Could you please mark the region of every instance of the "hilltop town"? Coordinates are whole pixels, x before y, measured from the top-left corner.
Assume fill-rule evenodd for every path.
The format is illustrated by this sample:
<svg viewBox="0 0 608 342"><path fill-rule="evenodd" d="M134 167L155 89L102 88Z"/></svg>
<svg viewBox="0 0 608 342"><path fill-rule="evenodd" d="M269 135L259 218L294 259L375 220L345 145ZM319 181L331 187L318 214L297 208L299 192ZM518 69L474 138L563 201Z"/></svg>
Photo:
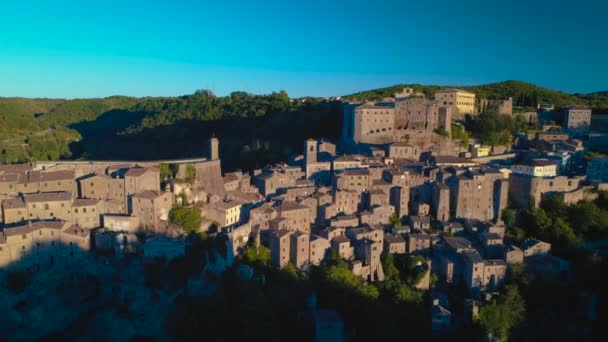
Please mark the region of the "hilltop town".
<svg viewBox="0 0 608 342"><path fill-rule="evenodd" d="M592 111L580 105L555 109L548 105L514 111L513 98L481 99L473 92L452 88L440 89L431 97L406 87L393 96L376 101L343 100L342 136L337 141L321 138L302 141L302 152L282 162L247 172L223 172L220 153L221 137L209 137L204 158L151 161L35 161L30 163L0 165L0 264L6 279L20 275L90 269L90 264L135 259L143 265L156 265L165 272L173 260L206 259L179 289L193 298L211 290L205 287L210 270L217 275L236 267L241 277L262 284L271 283L271 272L287 270L303 281L311 281L318 270L345 270L358 289L395 283L400 290L411 294L406 301L424 307L428 314L418 318L427 325L417 328L432 336L450 336L481 323L485 335L499 335L485 323L485 312L511 298L515 275L523 269L532 274L549 274L563 280L573 276L572 261L558 251L580 248L586 236L562 218L545 216L555 208L595 205L598 217L607 218L606 195L608 188L608 157L589 153ZM318 341L356 339L369 336L349 318L343 307L331 307L319 292L311 294L320 305L310 304L305 310L312 336ZM465 131L464 121L489 118L516 120L526 130L488 145ZM593 294L582 299L588 321L595 318ZM595 220L588 229L598 229L596 237L606 237ZM196 254L196 243L213 245ZM560 225L569 226L556 234L551 230Z"/></svg>

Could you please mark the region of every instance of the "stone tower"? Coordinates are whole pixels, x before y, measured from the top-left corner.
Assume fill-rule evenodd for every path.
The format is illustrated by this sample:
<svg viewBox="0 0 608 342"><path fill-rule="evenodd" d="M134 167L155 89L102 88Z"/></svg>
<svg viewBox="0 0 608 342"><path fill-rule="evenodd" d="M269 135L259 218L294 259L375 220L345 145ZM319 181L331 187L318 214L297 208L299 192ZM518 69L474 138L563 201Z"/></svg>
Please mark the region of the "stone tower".
<svg viewBox="0 0 608 342"><path fill-rule="evenodd" d="M219 154L218 150L219 146L219 140L214 136L212 136L209 140L209 147L208 156L209 160L218 160L219 158Z"/></svg>
<svg viewBox="0 0 608 342"><path fill-rule="evenodd" d="M317 141L311 138L305 141L305 163L308 164L316 163L317 159Z"/></svg>

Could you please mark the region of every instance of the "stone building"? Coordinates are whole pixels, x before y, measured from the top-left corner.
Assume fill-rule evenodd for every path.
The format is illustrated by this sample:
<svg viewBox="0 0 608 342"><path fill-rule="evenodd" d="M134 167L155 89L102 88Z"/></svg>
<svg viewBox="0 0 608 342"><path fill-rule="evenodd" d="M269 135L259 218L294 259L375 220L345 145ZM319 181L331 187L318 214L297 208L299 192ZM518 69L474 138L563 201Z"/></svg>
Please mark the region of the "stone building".
<svg viewBox="0 0 608 342"><path fill-rule="evenodd" d="M27 219L30 220L46 220L59 219L67 221L72 221L71 209L72 199L70 192L49 192L47 193L40 193L23 195L24 201L26 205L28 214Z"/></svg>
<svg viewBox="0 0 608 342"><path fill-rule="evenodd" d="M124 173L125 191L125 197L128 201L131 195L145 191L160 191L160 170L156 167L138 167L129 169ZM127 209L133 208L131 203L127 203Z"/></svg>
<svg viewBox="0 0 608 342"><path fill-rule="evenodd" d="M522 244L521 249L523 253L524 258L535 256L543 256L549 254L551 250L551 244L545 242L537 239L526 239Z"/></svg>
<svg viewBox="0 0 608 342"><path fill-rule="evenodd" d="M417 161L420 159L420 155L423 151L419 147L415 145L403 142L396 142L389 145L388 150L388 154L389 158L409 159Z"/></svg>
<svg viewBox="0 0 608 342"><path fill-rule="evenodd" d="M431 214L436 219L440 221L448 221L450 218L450 188L446 185L442 183L438 182L432 182L432 197Z"/></svg>
<svg viewBox="0 0 608 342"><path fill-rule="evenodd" d="M75 176L73 171L67 170L62 170L58 171L31 171L27 172L26 177L21 177L20 181L17 185L17 192L28 194L26 193L49 192L69 192L74 198L77 195L75 183Z"/></svg>
<svg viewBox="0 0 608 342"><path fill-rule="evenodd" d="M527 162L520 164L515 164L511 166L512 173L516 173L526 175L534 177L553 177L557 175L557 166L555 162L545 159L537 158L539 159L533 159Z"/></svg>
<svg viewBox="0 0 608 342"><path fill-rule="evenodd" d="M410 194L409 187L395 186L390 189L389 200L389 204L393 206L397 213L400 218L409 214L409 204Z"/></svg>
<svg viewBox="0 0 608 342"><path fill-rule="evenodd" d="M0 232L0 267L6 269L18 269L33 270L55 266L73 266L85 260L90 247L90 233L88 229L84 229L64 221L38 221L15 227L7 228Z"/></svg>
<svg viewBox="0 0 608 342"><path fill-rule="evenodd" d="M106 175L99 175L95 174L78 180L80 195L83 198L116 201L122 203L123 208L119 213L126 213L126 202L125 181L121 178L113 178Z"/></svg>
<svg viewBox="0 0 608 342"><path fill-rule="evenodd" d="M505 247L504 252L504 258L506 263L510 265L513 264L519 264L523 263L524 258L523 251L519 248L513 245L509 245Z"/></svg>
<svg viewBox="0 0 608 342"><path fill-rule="evenodd" d="M367 238L355 241L355 254L360 261L360 263L354 263L351 265L351 269L354 274L370 281L384 281L384 275L382 265L380 258L383 247L383 243Z"/></svg>
<svg viewBox="0 0 608 342"><path fill-rule="evenodd" d="M303 267L309 263L310 257L310 234L305 233L301 232L296 232L290 235L290 243L289 247L290 253L290 262L298 269Z"/></svg>
<svg viewBox="0 0 608 342"><path fill-rule="evenodd" d="M414 232L416 233L411 233L407 235L407 241L408 253L424 252L428 252L431 247L431 237L429 234L422 232Z"/></svg>
<svg viewBox="0 0 608 342"><path fill-rule="evenodd" d="M347 169L357 169L362 168L363 164L362 158L357 158L351 155L344 155L336 158L332 161L332 167L334 172Z"/></svg>
<svg viewBox="0 0 608 342"><path fill-rule="evenodd" d="M330 241L331 248L335 253L338 256L342 259L348 260L354 258L354 248L351 244L351 240L343 235L334 236Z"/></svg>
<svg viewBox="0 0 608 342"><path fill-rule="evenodd" d="M369 169L348 169L338 173L334 177L334 181L337 189L346 190L352 190L361 193L366 191L371 188L371 178Z"/></svg>
<svg viewBox="0 0 608 342"><path fill-rule="evenodd" d="M101 215L103 212L102 203L100 200L92 199L75 199L71 204L72 214L72 218L69 220L74 224L84 228L96 228L101 226Z"/></svg>
<svg viewBox="0 0 608 342"><path fill-rule="evenodd" d="M343 109L344 117L343 138L356 143L369 144L385 144L398 141L405 135L415 136L426 135L436 129L441 128L449 131L452 117L452 109L446 109L449 105L443 105L436 101L419 98L409 98L397 101L373 102L350 104L344 104Z"/></svg>
<svg viewBox="0 0 608 342"><path fill-rule="evenodd" d="M16 197L2 200L2 215L3 223L6 224L21 222L29 219L27 207L22 197Z"/></svg>
<svg viewBox="0 0 608 342"><path fill-rule="evenodd" d="M265 169L263 172L253 177L253 185L258 188L261 194L265 196L269 196L277 193L281 189L287 188L295 186L297 179L291 176L282 170L276 169Z"/></svg>
<svg viewBox="0 0 608 342"><path fill-rule="evenodd" d="M169 218L169 213L173 205L173 195L169 192L163 192L151 190L145 190L132 195L132 215L138 217L142 228L154 230L158 230L165 227Z"/></svg>
<svg viewBox="0 0 608 342"><path fill-rule="evenodd" d="M513 206L517 208L527 208L532 204L538 208L545 194L565 194L569 203L575 203L584 198L585 194L584 189L580 184L586 179L583 177L569 177L565 176L549 177L533 177L526 175L512 173L509 178L509 198Z"/></svg>
<svg viewBox="0 0 608 342"><path fill-rule="evenodd" d="M219 228L233 227L239 225L242 221L242 202L234 200L225 200L207 205L204 209L204 214L205 218L212 222L217 224Z"/></svg>
<svg viewBox="0 0 608 342"><path fill-rule="evenodd" d="M475 251L466 251L462 253L464 261L464 278L466 286L471 293L478 293L486 289L493 290L503 284L506 276L506 263L502 260L499 259L485 260Z"/></svg>
<svg viewBox="0 0 608 342"><path fill-rule="evenodd" d="M273 265L280 268L287 266L290 261L290 241L291 243L290 235L294 232L286 229L279 230L271 230L269 242L271 254L271 260Z"/></svg>
<svg viewBox="0 0 608 342"><path fill-rule="evenodd" d="M591 128L591 109L586 108L582 107L567 107L564 112L563 122L563 126L567 131L570 136L575 138L589 135Z"/></svg>
<svg viewBox="0 0 608 342"><path fill-rule="evenodd" d="M310 232L310 227L313 221L312 216L312 210L307 206L295 202L285 201L278 207L279 213L279 218L286 220L285 224L286 224L289 230L295 231Z"/></svg>
<svg viewBox="0 0 608 342"><path fill-rule="evenodd" d="M436 101L419 98L413 98L402 101L395 102L395 117L394 121L395 127L399 130L416 130L431 131L434 129L438 128L439 112L439 105Z"/></svg>
<svg viewBox="0 0 608 342"><path fill-rule="evenodd" d="M318 141L314 139L309 139L305 141L304 168L306 179L311 180L318 185L329 185L331 178L331 169L332 163L329 161L324 161L318 160Z"/></svg>
<svg viewBox="0 0 608 342"><path fill-rule="evenodd" d="M371 226L381 224L387 224L391 215L395 212L395 208L391 205L377 205L372 207L365 211L359 212L360 220L361 224L367 224Z"/></svg>
<svg viewBox="0 0 608 342"><path fill-rule="evenodd" d="M477 219L485 221L492 220L499 217L502 211L507 205L509 181L505 180L500 172L494 169L487 168L485 169L471 169L457 176L453 176L448 179L447 184L450 188L451 200L450 198L451 217L458 218L468 218Z"/></svg>
<svg viewBox="0 0 608 342"><path fill-rule="evenodd" d="M463 119L465 114L475 114L475 94L464 90L458 89L443 89L435 92L435 99L440 106L447 106L453 108L454 119Z"/></svg>
<svg viewBox="0 0 608 342"><path fill-rule="evenodd" d="M478 113L485 113L494 112L500 114L509 115L513 115L513 101L512 97L508 97L510 98L500 100L498 99L479 99Z"/></svg>
<svg viewBox="0 0 608 342"><path fill-rule="evenodd" d="M404 238L400 235L386 234L384 237L384 251L391 254L406 254L406 242Z"/></svg>

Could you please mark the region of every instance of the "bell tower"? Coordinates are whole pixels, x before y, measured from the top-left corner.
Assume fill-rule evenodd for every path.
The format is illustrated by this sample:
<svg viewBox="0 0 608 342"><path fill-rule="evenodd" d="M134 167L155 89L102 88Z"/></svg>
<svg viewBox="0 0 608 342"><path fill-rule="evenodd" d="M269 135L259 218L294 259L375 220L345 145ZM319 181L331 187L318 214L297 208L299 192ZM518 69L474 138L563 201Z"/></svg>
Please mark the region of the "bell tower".
<svg viewBox="0 0 608 342"><path fill-rule="evenodd" d="M219 146L219 140L213 134L209 140L209 147L208 156L209 160L218 160L219 158L219 150L218 152Z"/></svg>
<svg viewBox="0 0 608 342"><path fill-rule="evenodd" d="M308 164L316 163L317 161L317 141L311 138L306 140L305 145L305 163Z"/></svg>

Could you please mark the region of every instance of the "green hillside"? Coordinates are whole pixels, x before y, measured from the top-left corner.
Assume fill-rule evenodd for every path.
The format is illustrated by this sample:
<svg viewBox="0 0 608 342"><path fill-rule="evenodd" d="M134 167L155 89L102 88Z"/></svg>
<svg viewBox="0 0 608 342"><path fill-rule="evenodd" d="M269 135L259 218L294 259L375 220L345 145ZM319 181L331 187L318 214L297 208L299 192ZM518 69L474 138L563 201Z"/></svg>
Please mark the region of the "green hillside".
<svg viewBox="0 0 608 342"><path fill-rule="evenodd" d="M225 151L229 156L225 163L237 167L241 161L254 168L261 162L283 159L288 153L301 149L301 140L310 137L339 137L341 125L340 103L314 98L291 99L284 91L260 96L237 91L227 96L215 96L205 91L198 91L194 94L177 97L153 97L139 98L116 96L105 98L64 100L59 99L0 98L0 163L12 163L31 160L68 159L78 158L93 159L117 158L122 159L147 159L200 156L204 148L205 136L214 133L223 137ZM608 111L608 91L588 94L569 94L518 81L506 81L487 85L460 87L476 93L481 98L500 98L513 97L516 105L534 106L538 103L551 103L557 106L574 105L589 105L597 111ZM375 100L391 96L405 86L409 86L429 97L443 87L431 85L397 85L390 87L366 91L346 96L345 99Z"/></svg>
<svg viewBox="0 0 608 342"><path fill-rule="evenodd" d="M378 89L361 92L345 96L346 99L357 100L379 100L385 97L390 97L395 93L402 90L403 87L411 87L419 92L423 92L428 97L432 97L437 90L447 87L455 87L473 92L480 98L501 99L512 97L516 106L528 106L533 107L540 103L549 103L555 105L556 107L574 105L585 105L589 106L597 111L604 111L608 109L608 92L600 92L588 94L570 94L563 92L541 87L533 84L519 81L506 81L502 82L476 86L438 86L432 85L404 84Z"/></svg>

